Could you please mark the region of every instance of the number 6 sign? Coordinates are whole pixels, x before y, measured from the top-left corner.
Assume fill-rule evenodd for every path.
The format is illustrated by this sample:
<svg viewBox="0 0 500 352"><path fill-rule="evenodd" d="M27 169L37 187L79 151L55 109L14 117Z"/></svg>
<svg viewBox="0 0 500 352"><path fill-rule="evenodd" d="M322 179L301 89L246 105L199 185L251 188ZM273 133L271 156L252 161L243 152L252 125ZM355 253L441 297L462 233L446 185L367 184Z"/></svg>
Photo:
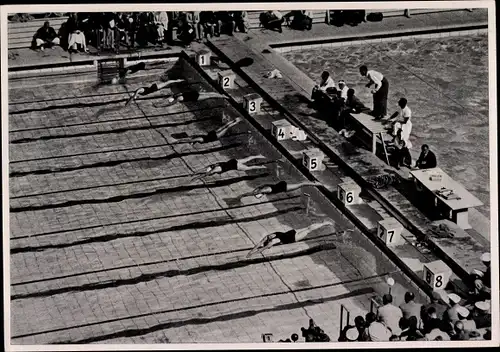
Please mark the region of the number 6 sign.
<svg viewBox="0 0 500 352"><path fill-rule="evenodd" d="M359 204L360 200L359 201L359 196L361 189L356 183L348 181L350 182L345 182L338 185L338 197L344 205L348 206L351 205Z"/></svg>

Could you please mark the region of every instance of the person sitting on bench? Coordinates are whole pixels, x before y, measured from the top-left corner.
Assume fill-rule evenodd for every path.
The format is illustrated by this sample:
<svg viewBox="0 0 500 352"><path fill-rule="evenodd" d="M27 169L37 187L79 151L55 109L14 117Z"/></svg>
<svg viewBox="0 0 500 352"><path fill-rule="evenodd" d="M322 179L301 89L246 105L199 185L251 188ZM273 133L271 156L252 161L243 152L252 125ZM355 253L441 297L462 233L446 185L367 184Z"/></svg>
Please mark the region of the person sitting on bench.
<svg viewBox="0 0 500 352"><path fill-rule="evenodd" d="M412 115L412 111L408 106L408 102L406 98L401 98L398 102L398 106L400 107L400 111L394 112L384 124L391 124L392 130L392 134L395 135L398 129L404 124L411 122L410 120Z"/></svg>
<svg viewBox="0 0 500 352"><path fill-rule="evenodd" d="M307 10L298 10L296 11L292 11L284 16L289 27L296 30L312 30L312 12ZM290 22L290 18L293 20Z"/></svg>
<svg viewBox="0 0 500 352"><path fill-rule="evenodd" d="M60 39L57 35L53 27L51 27L49 21L46 21L42 27L38 29L34 36L33 41L33 46L35 49L44 50L45 47L52 48L56 45L60 45Z"/></svg>
<svg viewBox="0 0 500 352"><path fill-rule="evenodd" d="M325 96L327 89L332 88L336 88L335 86L335 82L327 71L324 71L321 75L321 79L319 83L320 84L315 85L312 91L311 98L312 102L316 102L316 100L323 99Z"/></svg>
<svg viewBox="0 0 500 352"><path fill-rule="evenodd" d="M272 11L268 11L261 13L259 19L260 19L260 23L264 28L272 30L276 30L280 33L282 33L282 25L284 21L283 15L279 12L279 11L276 10Z"/></svg>
<svg viewBox="0 0 500 352"><path fill-rule="evenodd" d="M334 226L334 223L330 221L326 221L317 224L313 224L305 228L297 230L292 229L288 231L284 232L277 232L267 235L258 243L255 246L247 255L247 258L253 255L262 253L265 250L277 245L294 243L302 240L308 236L312 232L324 226L330 225Z"/></svg>
<svg viewBox="0 0 500 352"><path fill-rule="evenodd" d="M388 142L388 149L391 150L394 160L396 169L400 169L401 165L406 167L411 168L411 155L407 146L406 142L402 136L402 131L403 130L399 129L394 137L392 142Z"/></svg>
<svg viewBox="0 0 500 352"><path fill-rule="evenodd" d="M431 151L430 150L428 145L424 143L421 148L421 153L416 163L416 167L420 169L425 169L434 168L437 166L437 162L435 154Z"/></svg>
<svg viewBox="0 0 500 352"><path fill-rule="evenodd" d="M205 135L201 135L184 137L179 139L176 139L176 143L187 143L194 144L198 143L202 144L215 142L219 140L233 127L243 120L239 117L234 120L227 123L218 129L211 131Z"/></svg>

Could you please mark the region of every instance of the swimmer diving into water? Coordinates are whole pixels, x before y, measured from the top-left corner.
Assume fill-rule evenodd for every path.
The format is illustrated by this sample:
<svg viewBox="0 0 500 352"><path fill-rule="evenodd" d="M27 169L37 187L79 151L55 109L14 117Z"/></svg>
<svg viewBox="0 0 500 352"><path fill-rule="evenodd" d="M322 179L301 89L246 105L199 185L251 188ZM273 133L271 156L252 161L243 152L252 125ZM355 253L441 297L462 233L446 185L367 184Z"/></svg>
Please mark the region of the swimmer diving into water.
<svg viewBox="0 0 500 352"><path fill-rule="evenodd" d="M227 99L229 98L225 95L214 92L194 91L188 91L179 93L169 97L166 104L154 104L154 106L158 108L161 107L165 107L173 105L180 102L192 102L218 98Z"/></svg>
<svg viewBox="0 0 500 352"><path fill-rule="evenodd" d="M242 121L243 120L239 117L234 120L227 123L218 129L211 131L205 135L192 136L178 139L176 139L176 143L189 143L193 144L198 143L202 144L203 143L209 143L214 142L218 140L224 136L230 129Z"/></svg>
<svg viewBox="0 0 500 352"><path fill-rule="evenodd" d="M185 80L181 79L176 79L174 80L169 80L164 82L154 83L151 86L147 87L142 87L138 89L134 92L134 95L129 98L125 105L126 106L130 104L130 102L137 99L139 95L141 96L145 96L151 94L160 90L174 83L182 82Z"/></svg>
<svg viewBox="0 0 500 352"><path fill-rule="evenodd" d="M322 186L322 183L318 182L314 182L308 181L296 184L289 184L285 181L281 181L276 184L270 185L269 184L257 187L254 191L249 194L245 194L239 198L242 198L246 196L254 196L259 200L263 195L268 194L275 194L287 192L291 192L305 186Z"/></svg>
<svg viewBox="0 0 500 352"><path fill-rule="evenodd" d="M225 162L221 162L214 164L208 166L205 172L200 175L196 176L192 181L216 174L222 174L226 172L234 170L240 171L244 171L267 168L265 165L258 165L250 166L244 165L248 162L255 159L259 159L266 158L262 155L258 155L256 156L250 156L246 158L242 159L232 159Z"/></svg>
<svg viewBox="0 0 500 352"><path fill-rule="evenodd" d="M292 229L288 231L284 232L277 232L267 235L247 254L247 258L255 254L258 254L271 247L277 245L294 243L300 241L313 231L327 225L334 225L334 223L330 221L325 221L318 224L313 224L305 228L297 230Z"/></svg>

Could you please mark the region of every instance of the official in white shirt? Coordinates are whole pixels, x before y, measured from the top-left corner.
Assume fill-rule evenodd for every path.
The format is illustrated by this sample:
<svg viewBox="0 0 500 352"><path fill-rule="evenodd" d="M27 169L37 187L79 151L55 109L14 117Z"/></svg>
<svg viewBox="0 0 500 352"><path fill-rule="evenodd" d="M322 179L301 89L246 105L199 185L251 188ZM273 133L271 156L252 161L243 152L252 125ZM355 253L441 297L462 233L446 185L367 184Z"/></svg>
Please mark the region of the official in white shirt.
<svg viewBox="0 0 500 352"><path fill-rule="evenodd" d="M373 108L372 113L376 120L384 118L387 114L387 101L389 89L389 83L382 73L372 70L368 70L367 66L364 65L360 67L360 74L363 76L369 78L369 83L365 86L368 88L374 84L375 85L371 92L373 95Z"/></svg>
<svg viewBox="0 0 500 352"><path fill-rule="evenodd" d="M340 98L343 98L345 102L347 99L347 93L349 89L350 88L346 85L344 80L339 80L338 84L339 88L339 94Z"/></svg>

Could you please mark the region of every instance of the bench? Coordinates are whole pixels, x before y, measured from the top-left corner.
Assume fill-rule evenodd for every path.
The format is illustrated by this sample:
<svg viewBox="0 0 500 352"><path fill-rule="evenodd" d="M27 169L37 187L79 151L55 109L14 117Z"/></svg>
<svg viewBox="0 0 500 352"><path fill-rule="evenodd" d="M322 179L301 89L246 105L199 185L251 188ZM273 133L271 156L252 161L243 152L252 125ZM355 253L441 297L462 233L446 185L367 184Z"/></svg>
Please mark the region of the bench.
<svg viewBox="0 0 500 352"><path fill-rule="evenodd" d="M248 11L248 15L249 27L250 29L254 29L259 28L260 21L259 18L260 14L264 11ZM313 24L318 23L325 23L326 21L326 10L315 10L317 11L312 11L312 16ZM281 14L285 15L291 11L285 10L280 10ZM282 25L285 25L286 21L285 23Z"/></svg>
<svg viewBox="0 0 500 352"><path fill-rule="evenodd" d="M421 170L415 170L410 172L411 178L412 176L419 187L424 189L436 209L445 215L447 219L455 223L463 229L471 229L468 220L468 209L483 205L483 203L464 188L461 184L454 180L440 168L436 168ZM437 194L441 190L449 190L451 194L447 196L443 194Z"/></svg>
<svg viewBox="0 0 500 352"><path fill-rule="evenodd" d="M32 43L33 37L37 30L43 26L45 21L49 21L51 25L57 33L60 29L61 25L67 21L68 17L54 17L56 18L37 19L27 22L8 22L8 49L19 49L30 48Z"/></svg>

